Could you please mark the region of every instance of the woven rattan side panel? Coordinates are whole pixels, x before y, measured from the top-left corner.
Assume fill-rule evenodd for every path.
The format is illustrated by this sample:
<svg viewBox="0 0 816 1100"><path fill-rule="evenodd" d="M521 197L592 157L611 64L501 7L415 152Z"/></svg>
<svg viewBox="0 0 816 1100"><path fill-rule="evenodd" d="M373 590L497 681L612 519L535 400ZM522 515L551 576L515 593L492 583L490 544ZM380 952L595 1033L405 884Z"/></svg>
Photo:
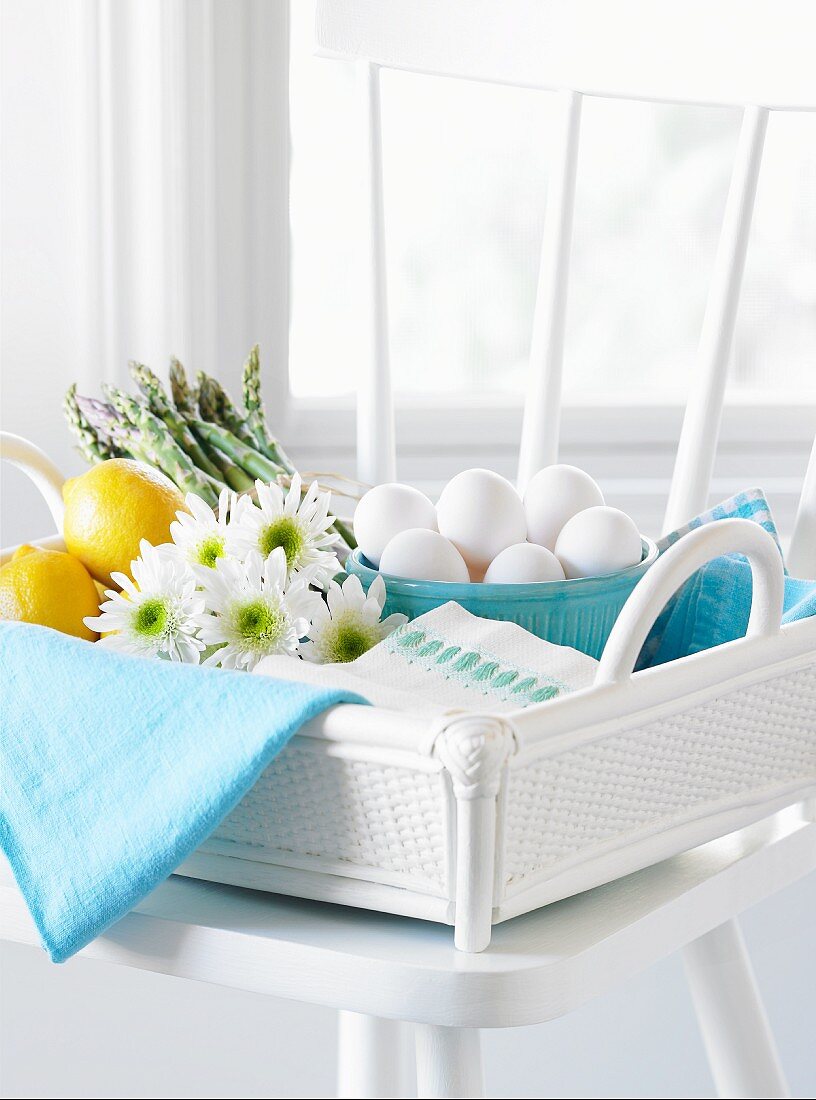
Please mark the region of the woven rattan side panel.
<svg viewBox="0 0 816 1100"><path fill-rule="evenodd" d="M508 784L505 838L505 886L515 885L528 876L557 871L562 863L603 849L612 842L633 841L696 813L715 812L730 802L749 797L769 797L798 780L816 782L816 668L807 668L727 695L656 722L645 724L512 771Z"/></svg>

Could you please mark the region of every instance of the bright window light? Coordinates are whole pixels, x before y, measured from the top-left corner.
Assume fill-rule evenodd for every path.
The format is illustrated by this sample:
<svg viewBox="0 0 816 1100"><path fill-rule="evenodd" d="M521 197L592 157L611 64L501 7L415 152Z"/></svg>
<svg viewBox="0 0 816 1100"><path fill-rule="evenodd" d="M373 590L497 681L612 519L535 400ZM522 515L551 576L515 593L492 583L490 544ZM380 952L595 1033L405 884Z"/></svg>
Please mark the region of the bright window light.
<svg viewBox="0 0 816 1100"><path fill-rule="evenodd" d="M554 97L546 93L384 71L382 81L391 354L395 391L407 394L523 393L543 224ZM566 395L614 402L682 400L687 393L740 123L740 111L589 99L584 103L565 356ZM291 81L292 119L292 392L297 396L326 396L353 390L359 353L360 296L365 290L358 213L362 178L353 66L313 57L313 7L304 2L292 5ZM733 398L816 401L816 114L772 114L769 124L730 376Z"/></svg>

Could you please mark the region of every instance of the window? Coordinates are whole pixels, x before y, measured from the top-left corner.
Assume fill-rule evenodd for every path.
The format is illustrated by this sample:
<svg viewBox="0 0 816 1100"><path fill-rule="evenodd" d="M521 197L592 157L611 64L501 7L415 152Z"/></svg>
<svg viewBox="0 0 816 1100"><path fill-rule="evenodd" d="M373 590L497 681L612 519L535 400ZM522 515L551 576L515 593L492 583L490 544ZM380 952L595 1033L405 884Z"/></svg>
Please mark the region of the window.
<svg viewBox="0 0 816 1100"><path fill-rule="evenodd" d="M545 93L393 72L382 73L386 215L392 367L397 395L523 392L538 267L554 97ZM740 111L588 99L584 105L565 358L566 397L578 400L676 402L683 399L693 363L740 121ZM291 194L293 294L291 384L295 397L340 394L354 389L359 253L353 216L360 187L353 67L313 57L313 4L292 4L291 34L292 189ZM816 206L816 115L775 113L770 120L734 350L730 390L739 400L816 400Z"/></svg>

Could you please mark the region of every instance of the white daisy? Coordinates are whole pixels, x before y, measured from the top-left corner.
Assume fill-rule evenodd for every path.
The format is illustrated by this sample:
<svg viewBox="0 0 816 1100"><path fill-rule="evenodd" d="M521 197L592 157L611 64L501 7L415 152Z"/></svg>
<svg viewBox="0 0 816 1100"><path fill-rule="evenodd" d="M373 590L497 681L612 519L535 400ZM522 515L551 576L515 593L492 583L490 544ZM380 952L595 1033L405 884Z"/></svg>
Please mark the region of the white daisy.
<svg viewBox="0 0 816 1100"><path fill-rule="evenodd" d="M246 498L238 498L234 492L224 488L219 495L217 514L200 497L189 493L184 500L189 512L177 512L177 518L170 526L171 538L178 553L197 570L213 568L217 560L233 552L234 535ZM164 550L171 549L168 543Z"/></svg>
<svg viewBox="0 0 816 1100"><path fill-rule="evenodd" d="M196 579L190 567L181 559L167 556L143 539L140 544L140 557L131 564L132 579L124 574L115 572L110 575L122 591L107 590L105 594L109 599L100 606L100 615L83 620L90 629L106 635L97 644L116 651L189 663L198 663L203 644L196 636L197 618L204 610L204 600L196 590Z"/></svg>
<svg viewBox="0 0 816 1100"><path fill-rule="evenodd" d="M298 575L323 588L328 580L341 569L334 548L339 536L329 529L334 520L329 514L331 494L320 490L315 481L301 499L301 477L294 474L287 494L277 485L256 481L258 507L248 502L237 521L235 540L237 551L247 554L255 550L265 559L278 547L284 550L288 578Z"/></svg>
<svg viewBox="0 0 816 1100"><path fill-rule="evenodd" d="M408 620L405 614L393 614L380 621L386 597L386 589L382 577L375 577L366 596L358 576L350 575L341 586L334 581L330 581L327 597L328 606L323 602L313 613L307 641L301 647L302 656L307 660L319 663L345 663L357 659Z"/></svg>
<svg viewBox="0 0 816 1100"><path fill-rule="evenodd" d="M285 550L278 546L265 559L254 549L243 563L224 557L219 558L211 570L199 570L198 579L202 586L207 610L197 618L200 638L205 645L219 647L202 663L230 669L253 669L260 659L271 654L296 654L301 639L308 631L310 618L323 601L318 594L309 590L307 578L297 578L286 589L287 569Z"/></svg>

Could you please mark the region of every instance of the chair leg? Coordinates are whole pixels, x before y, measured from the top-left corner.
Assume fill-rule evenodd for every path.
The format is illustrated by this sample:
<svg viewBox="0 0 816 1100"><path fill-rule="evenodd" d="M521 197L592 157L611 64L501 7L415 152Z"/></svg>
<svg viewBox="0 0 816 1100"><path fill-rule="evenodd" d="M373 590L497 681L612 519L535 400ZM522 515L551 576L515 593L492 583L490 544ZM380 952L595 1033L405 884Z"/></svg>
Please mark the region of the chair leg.
<svg viewBox="0 0 816 1100"><path fill-rule="evenodd" d="M483 1084L479 1029L448 1027L424 1024L415 1024L417 1067L417 1095L420 1100L427 1098L483 1098Z"/></svg>
<svg viewBox="0 0 816 1100"><path fill-rule="evenodd" d="M718 1095L722 1097L754 1098L777 1098L789 1095L775 1045L737 920L730 920L686 946L684 953L685 969Z"/></svg>
<svg viewBox="0 0 816 1100"><path fill-rule="evenodd" d="M411 1026L398 1021L347 1011L340 1011L338 1022L338 1096L344 1100L366 1100L370 1098L399 1098L405 1096L404 1085L406 1065L406 1030Z"/></svg>

